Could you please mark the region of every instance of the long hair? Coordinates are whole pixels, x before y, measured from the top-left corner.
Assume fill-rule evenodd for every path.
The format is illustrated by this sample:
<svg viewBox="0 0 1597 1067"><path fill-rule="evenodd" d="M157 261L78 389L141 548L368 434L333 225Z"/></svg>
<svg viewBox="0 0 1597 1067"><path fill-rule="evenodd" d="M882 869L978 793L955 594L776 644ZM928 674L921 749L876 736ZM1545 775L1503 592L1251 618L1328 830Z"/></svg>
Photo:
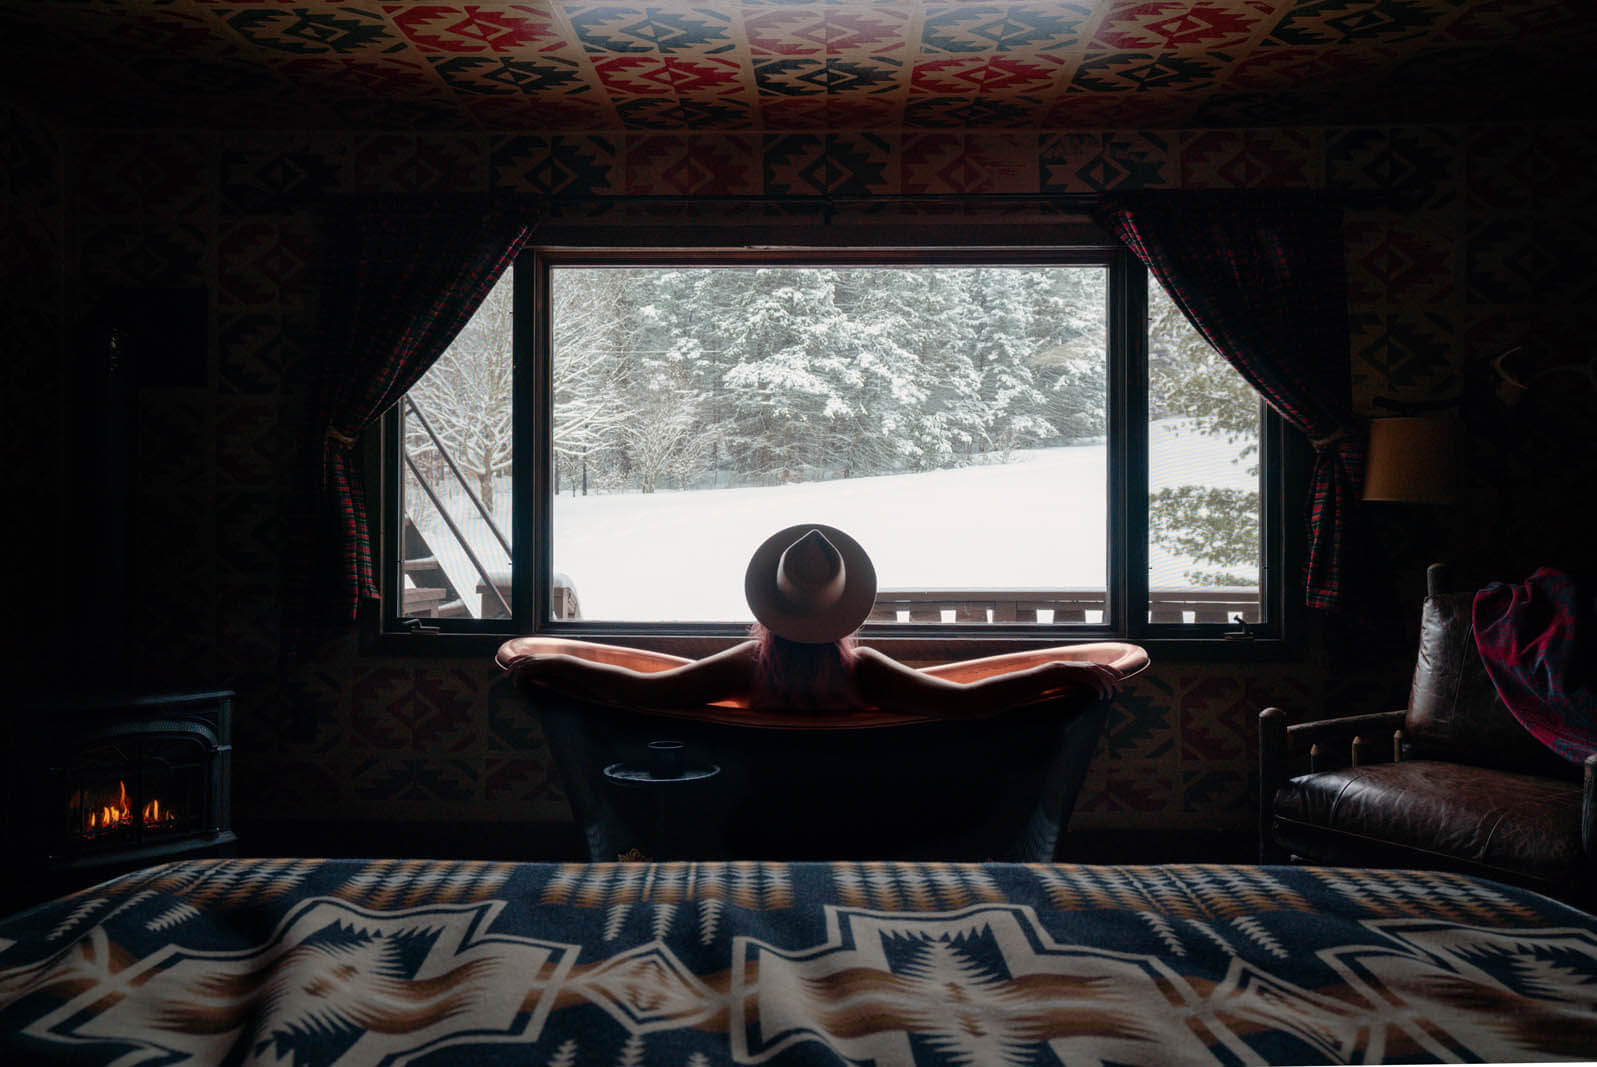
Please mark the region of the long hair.
<svg viewBox="0 0 1597 1067"><path fill-rule="evenodd" d="M750 632L757 645L751 704L756 707L825 708L853 708L863 706L853 681L854 667L857 656L854 635L824 644L801 643L782 638L756 621Z"/></svg>

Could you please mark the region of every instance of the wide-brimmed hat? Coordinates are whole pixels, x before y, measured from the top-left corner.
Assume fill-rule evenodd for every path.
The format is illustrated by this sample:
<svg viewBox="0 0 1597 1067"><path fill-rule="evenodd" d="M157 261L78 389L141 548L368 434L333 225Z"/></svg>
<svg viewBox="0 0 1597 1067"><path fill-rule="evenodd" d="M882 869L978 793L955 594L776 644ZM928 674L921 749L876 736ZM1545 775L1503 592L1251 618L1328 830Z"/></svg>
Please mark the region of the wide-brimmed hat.
<svg viewBox="0 0 1597 1067"><path fill-rule="evenodd" d="M870 559L859 543L843 531L822 524L808 523L791 526L768 537L753 554L746 572L745 585L746 599L757 620L778 636L797 642L821 644L836 641L853 633L869 615L876 598L876 574Z"/></svg>

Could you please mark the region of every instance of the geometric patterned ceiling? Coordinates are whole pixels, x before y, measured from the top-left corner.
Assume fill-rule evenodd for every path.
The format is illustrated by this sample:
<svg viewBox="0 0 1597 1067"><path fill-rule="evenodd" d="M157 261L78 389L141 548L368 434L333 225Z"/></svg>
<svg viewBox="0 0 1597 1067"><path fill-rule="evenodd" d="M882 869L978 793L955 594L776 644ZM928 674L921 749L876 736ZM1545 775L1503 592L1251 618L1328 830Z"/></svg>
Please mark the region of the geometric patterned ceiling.
<svg viewBox="0 0 1597 1067"><path fill-rule="evenodd" d="M553 130L1067 129L1467 120L1590 114L1584 71L1597 53L1597 0L1039 0L989 3L934 0L669 0L647 4L577 0L0 0L0 86L12 99L73 125L145 127Z"/></svg>

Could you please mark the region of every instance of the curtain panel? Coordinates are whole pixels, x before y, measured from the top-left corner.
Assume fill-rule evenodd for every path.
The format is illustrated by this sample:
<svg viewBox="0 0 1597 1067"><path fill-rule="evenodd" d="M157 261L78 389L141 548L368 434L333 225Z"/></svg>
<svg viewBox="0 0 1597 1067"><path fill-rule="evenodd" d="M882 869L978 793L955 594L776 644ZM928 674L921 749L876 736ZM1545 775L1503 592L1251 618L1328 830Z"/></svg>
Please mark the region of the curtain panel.
<svg viewBox="0 0 1597 1067"><path fill-rule="evenodd" d="M1366 444L1352 414L1344 252L1340 207L1312 194L1239 192L1231 193L1149 191L1107 197L1094 209L1094 217L1141 260L1200 334L1227 359L1284 419L1307 436L1315 451L1309 498L1309 538L1304 597L1310 607L1335 608L1345 599L1343 568L1363 476Z"/></svg>
<svg viewBox="0 0 1597 1067"><path fill-rule="evenodd" d="M294 606L319 618L354 620L362 598L378 598L361 468L353 449L362 434L399 400L444 352L521 249L531 232L531 206L478 199L364 201L332 222L329 282L322 295L329 322L322 378L314 400L305 478L312 514L302 530L310 536L298 578L309 583Z"/></svg>

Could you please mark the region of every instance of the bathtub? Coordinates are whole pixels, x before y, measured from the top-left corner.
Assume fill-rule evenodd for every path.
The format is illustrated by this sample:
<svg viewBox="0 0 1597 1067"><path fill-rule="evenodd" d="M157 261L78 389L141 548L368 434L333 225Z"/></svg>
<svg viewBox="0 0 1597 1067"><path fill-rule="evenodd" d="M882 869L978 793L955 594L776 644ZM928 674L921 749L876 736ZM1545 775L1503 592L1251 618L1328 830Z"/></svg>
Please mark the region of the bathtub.
<svg viewBox="0 0 1597 1067"><path fill-rule="evenodd" d="M1076 801L1112 702L1083 696L1056 697L998 711L987 718L952 720L878 711L827 712L751 709L729 702L671 710L612 707L526 684L520 688L543 729L575 817L586 839L590 859L874 859L1050 861ZM1040 652L963 661L927 669L959 682L1060 657L1109 663L1129 677L1148 663L1141 647L1121 642L1100 642ZM501 648L501 664L520 650L560 651L647 671L664 669L670 662L606 646L557 639L521 638Z"/></svg>

